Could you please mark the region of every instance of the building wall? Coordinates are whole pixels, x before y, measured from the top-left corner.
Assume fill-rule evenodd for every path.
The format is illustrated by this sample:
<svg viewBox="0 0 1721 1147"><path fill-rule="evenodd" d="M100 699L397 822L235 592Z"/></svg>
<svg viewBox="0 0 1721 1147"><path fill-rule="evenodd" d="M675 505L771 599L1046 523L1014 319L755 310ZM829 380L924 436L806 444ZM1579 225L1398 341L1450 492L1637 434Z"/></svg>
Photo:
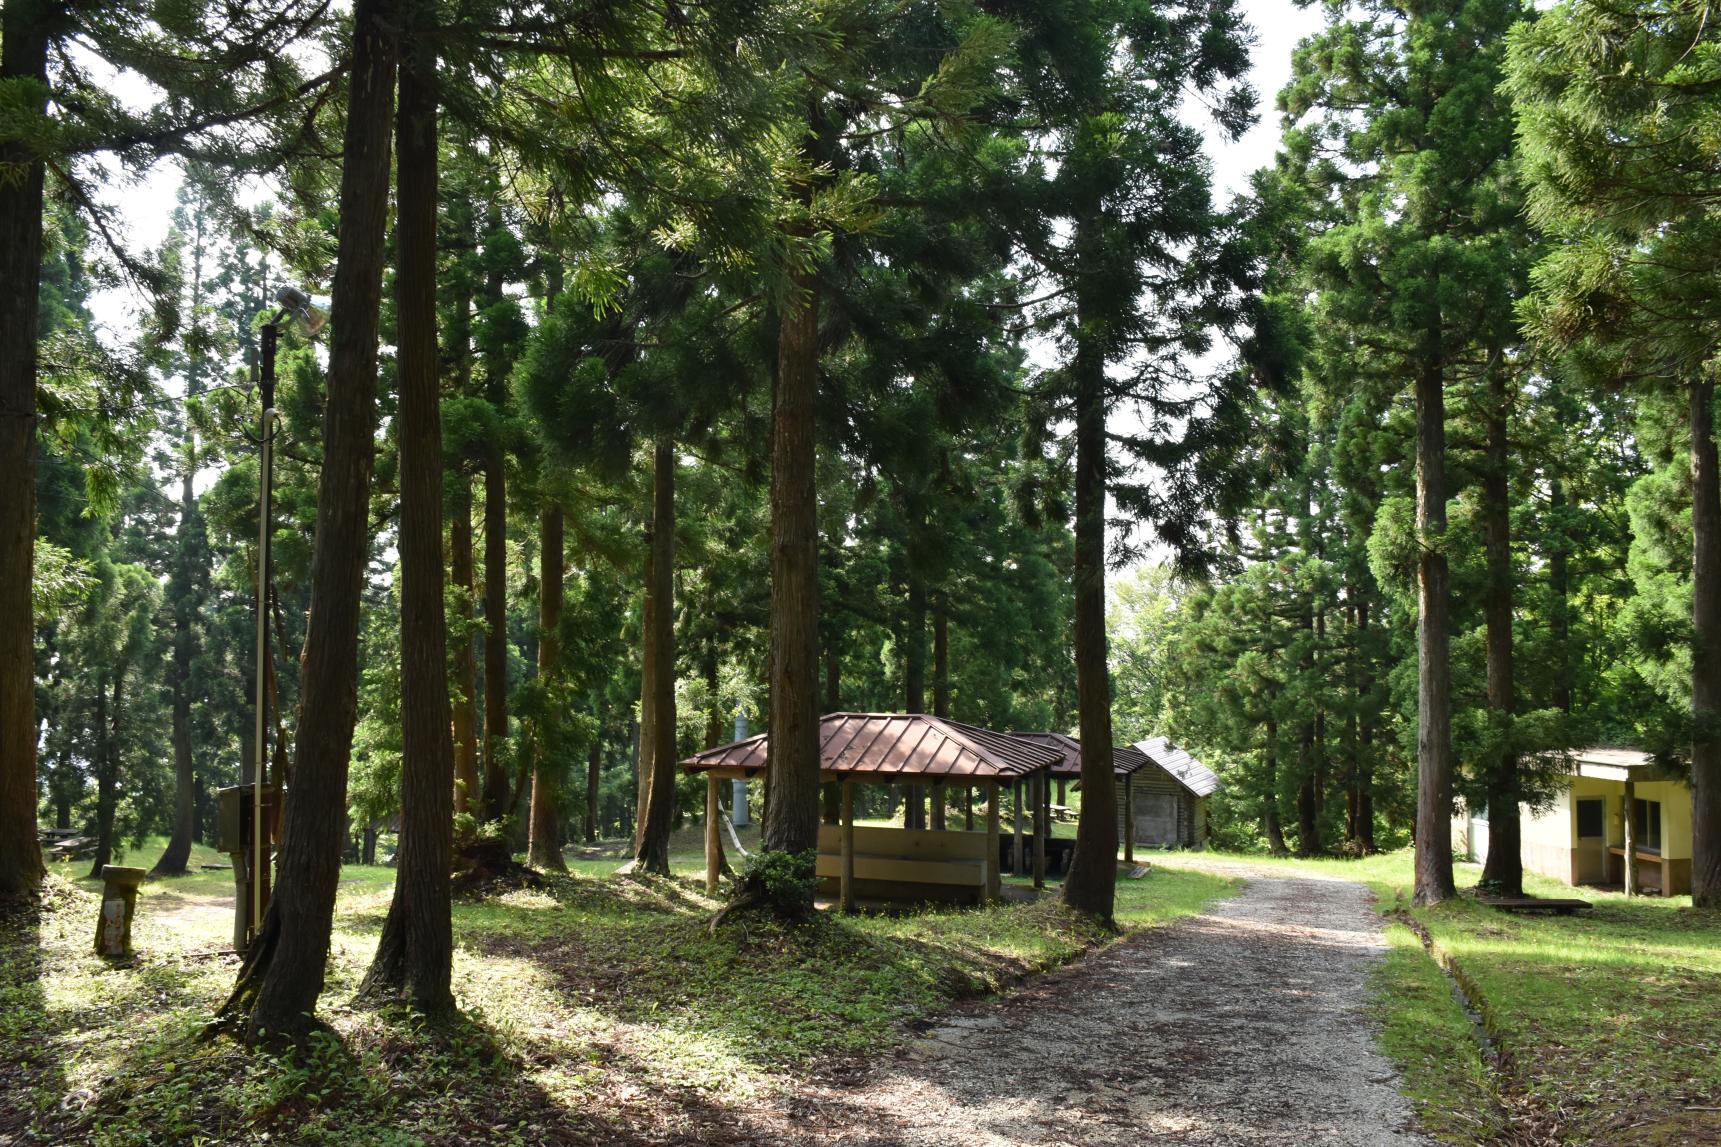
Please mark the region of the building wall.
<svg viewBox="0 0 1721 1147"><path fill-rule="evenodd" d="M1137 847L1204 847L1206 839L1206 812L1204 799L1193 797L1172 775L1149 763L1134 773L1130 783L1136 826L1134 841ZM1119 838L1121 843L1127 830L1124 781L1116 781L1116 795Z"/></svg>
<svg viewBox="0 0 1721 1147"><path fill-rule="evenodd" d="M1573 778L1569 788L1558 794L1550 808L1535 814L1526 813L1522 822L1522 856L1525 869L1567 884L1577 883L1576 799L1601 798L1605 803L1604 828L1606 847L1622 847L1624 842L1623 805L1624 781L1582 776ZM1662 822L1662 857L1669 861L1669 878L1675 891L1688 887L1692 842L1690 789L1676 780L1641 781L1636 784L1636 798L1660 802ZM1485 859L1488 829L1484 822L1473 822L1462 808L1453 820L1454 847L1474 861ZM1620 858L1609 856L1609 878L1617 881Z"/></svg>

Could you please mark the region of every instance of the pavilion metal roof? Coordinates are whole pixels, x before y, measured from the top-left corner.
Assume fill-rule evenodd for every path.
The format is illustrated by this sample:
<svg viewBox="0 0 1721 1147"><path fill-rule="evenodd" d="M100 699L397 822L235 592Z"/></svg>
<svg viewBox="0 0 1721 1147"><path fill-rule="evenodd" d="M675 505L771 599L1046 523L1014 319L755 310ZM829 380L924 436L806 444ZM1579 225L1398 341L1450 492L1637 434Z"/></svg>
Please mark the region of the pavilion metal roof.
<svg viewBox="0 0 1721 1147"><path fill-rule="evenodd" d="M1166 771L1194 796L1205 797L1216 791L1220 783L1218 777L1205 765L1165 737L1156 737L1135 743L1134 747L1144 753L1148 759Z"/></svg>
<svg viewBox="0 0 1721 1147"><path fill-rule="evenodd" d="M1078 778L1081 771L1080 740L1068 734L1049 732L1029 732L1017 731L1010 736L1052 749L1060 754L1060 763L1052 767L1052 776L1062 778ZM1131 775L1148 762L1148 757L1133 745L1114 745L1113 752L1114 772L1119 776Z"/></svg>
<svg viewBox="0 0 1721 1147"><path fill-rule="evenodd" d="M1009 780L1055 766L1062 758L1056 751L1003 734L948 719L919 714L841 712L821 718L821 773L834 776L858 776L881 784L903 778L935 777L960 781ZM769 734L759 735L707 750L681 761L681 767L688 772L720 771L747 777L764 772Z"/></svg>

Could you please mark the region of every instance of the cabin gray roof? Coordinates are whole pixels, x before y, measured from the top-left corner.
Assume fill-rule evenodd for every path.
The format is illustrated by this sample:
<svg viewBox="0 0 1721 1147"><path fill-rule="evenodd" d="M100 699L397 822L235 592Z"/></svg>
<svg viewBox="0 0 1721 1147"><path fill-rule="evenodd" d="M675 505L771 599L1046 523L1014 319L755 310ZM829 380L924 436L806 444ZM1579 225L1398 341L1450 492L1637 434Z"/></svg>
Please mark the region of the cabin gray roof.
<svg viewBox="0 0 1721 1147"><path fill-rule="evenodd" d="M1182 748L1175 745L1166 737L1156 737L1135 743L1134 747L1167 772L1195 797L1207 797L1219 788L1219 779L1212 771Z"/></svg>

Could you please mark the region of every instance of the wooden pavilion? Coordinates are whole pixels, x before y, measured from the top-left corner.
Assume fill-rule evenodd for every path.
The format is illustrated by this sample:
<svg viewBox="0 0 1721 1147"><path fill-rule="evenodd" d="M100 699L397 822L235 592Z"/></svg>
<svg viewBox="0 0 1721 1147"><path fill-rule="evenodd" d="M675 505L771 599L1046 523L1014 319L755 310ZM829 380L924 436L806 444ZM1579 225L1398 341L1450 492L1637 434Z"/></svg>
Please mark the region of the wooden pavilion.
<svg viewBox="0 0 1721 1147"><path fill-rule="evenodd" d="M1036 779L1043 806L1051 787L1044 780L1060 758L1052 750L1006 735L944 718L918 714L829 713L821 719L821 782L841 784L840 823L820 826L817 869L824 890L836 894L844 911L852 911L857 898L996 900L1000 893L1000 802L1003 789ZM946 785L979 791L987 803L984 831L902 829L854 825L854 794L857 784L930 784L935 800L943 800ZM714 891L717 883L716 797L721 781L763 776L768 758L768 733L704 751L681 762L683 770L707 777L707 888ZM1035 870L1043 883L1046 832L1043 815L1034 836Z"/></svg>
<svg viewBox="0 0 1721 1147"><path fill-rule="evenodd" d="M1113 745L1113 773L1120 788L1121 832L1125 862L1133 864L1135 842L1133 809L1134 775L1151 761L1142 750L1133 745ZM1058 787L1059 804L1063 804L1066 785L1081 780L1081 745L1078 738L1064 733L1018 731L1010 735L1059 753L1059 762L1050 769L1050 776Z"/></svg>

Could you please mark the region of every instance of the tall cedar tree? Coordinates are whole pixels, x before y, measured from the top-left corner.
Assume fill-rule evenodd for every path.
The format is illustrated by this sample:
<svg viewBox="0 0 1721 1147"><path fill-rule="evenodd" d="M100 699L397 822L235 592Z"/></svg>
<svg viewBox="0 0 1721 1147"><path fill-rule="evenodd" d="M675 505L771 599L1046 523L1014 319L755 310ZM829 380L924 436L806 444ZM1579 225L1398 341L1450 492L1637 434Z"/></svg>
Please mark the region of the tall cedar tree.
<svg viewBox="0 0 1721 1147"><path fill-rule="evenodd" d="M1628 386L1646 402L1683 390L1689 455L1691 610L1689 690L1694 906L1721 907L1721 474L1718 470L1713 391L1721 334L1721 268L1714 257L1721 234L1714 208L1721 203L1721 147L1714 129L1715 89L1721 81L1721 35L1707 6L1672 0L1618 3L1565 3L1513 33L1508 85L1517 110L1531 220L1556 239L1534 272L1535 293L1524 309L1529 330L1553 347L1566 350L1568 364L1580 378L1607 386Z"/></svg>
<svg viewBox="0 0 1721 1147"><path fill-rule="evenodd" d="M1077 675L1084 803L1063 897L1074 908L1109 922L1113 913L1119 822L1112 773L1112 707L1105 626L1106 504L1108 493L1190 564L1199 564L1199 526L1217 491L1232 489L1223 465L1225 416L1232 396L1181 366L1205 352L1212 329L1229 321L1224 302L1239 268L1225 264L1229 245L1211 241L1224 225L1213 210L1200 132L1180 118L1181 91L1206 91L1222 131L1240 132L1252 117L1253 95L1239 80L1247 68L1246 31L1235 3L1168 5L1131 0L1025 5L1019 9L1022 89L1032 117L1048 125L1043 144L1056 157L1037 164L1047 183L1028 250L1049 289L1041 318L1070 348L1053 381L1060 415L1074 422L1075 468L1074 650ZM1126 453L1159 469L1152 482L1135 486L1114 480L1108 416L1115 408L1143 407L1143 433L1117 436ZM1189 419L1188 430L1174 441L1158 436L1167 419ZM1189 392L1201 393L1215 415L1201 418Z"/></svg>
<svg viewBox="0 0 1721 1147"><path fill-rule="evenodd" d="M259 936L248 954L223 1015L246 1020L246 1038L302 1038L314 1026L312 1015L324 981L343 846L347 774L356 714L359 614L369 537L369 493L375 450L378 332L386 230L399 14L392 0L355 0L340 192L340 230L331 296L332 318L322 466L318 489L309 622L304 645L300 716L295 747L292 800L288 803L281 843L277 885Z"/></svg>
<svg viewBox="0 0 1721 1147"><path fill-rule="evenodd" d="M397 211L395 228L400 515L399 535L402 753L400 839L395 890L376 953L360 992L380 997L401 996L426 1015L451 1012L452 925L450 913L454 769L442 555L443 473L436 325L438 131L432 6L421 1L409 18L402 48L395 138Z"/></svg>
<svg viewBox="0 0 1721 1147"><path fill-rule="evenodd" d="M35 690L32 594L35 536L35 442L38 288L42 262L44 161L23 139L0 139L0 163L9 175L0 181L0 482L8 492L0 501L0 901L34 893L44 873L36 828L37 795ZM39 116L46 110L48 45L60 7L49 0L12 0L0 14L0 81L26 84L26 112Z"/></svg>
<svg viewBox="0 0 1721 1147"><path fill-rule="evenodd" d="M195 786L192 715L193 663L199 647L200 605L207 581L207 532L198 508L194 480L201 462L195 422L186 416L179 445L180 493L173 568L166 586L173 615L173 646L168 678L172 710L172 746L175 774L174 817L167 847L150 872L154 876L185 874L195 833ZM189 324L184 334L183 383L187 402L197 399L205 390L204 381L213 340L204 328L207 321L205 262L207 252L209 211L200 197L188 204L182 191L182 205L176 213L175 225L183 227L189 205L191 274L188 294Z"/></svg>
<svg viewBox="0 0 1721 1147"><path fill-rule="evenodd" d="M538 677L540 686L553 686L561 671L561 629L566 571L564 510L552 501L540 510L539 561ZM528 862L535 868L566 872L566 864L562 854L562 834L559 808L560 778L551 756L551 737L539 735L532 776L528 828Z"/></svg>
<svg viewBox="0 0 1721 1147"><path fill-rule="evenodd" d="M1312 274L1326 315L1379 357L1390 356L1414 393L1418 612L1416 901L1425 905L1452 897L1451 818L1454 777L1451 716L1450 600L1447 546L1446 387L1460 369L1478 370L1487 352L1511 338L1512 230L1516 201L1511 192L1511 124L1499 93L1504 36L1523 11L1514 0L1442 0L1410 13L1372 2L1333 12L1327 30L1298 47L1282 106L1294 124L1286 145L1324 195L1343 200L1347 219L1310 245ZM1337 152L1343 163L1319 154L1324 146Z"/></svg>

